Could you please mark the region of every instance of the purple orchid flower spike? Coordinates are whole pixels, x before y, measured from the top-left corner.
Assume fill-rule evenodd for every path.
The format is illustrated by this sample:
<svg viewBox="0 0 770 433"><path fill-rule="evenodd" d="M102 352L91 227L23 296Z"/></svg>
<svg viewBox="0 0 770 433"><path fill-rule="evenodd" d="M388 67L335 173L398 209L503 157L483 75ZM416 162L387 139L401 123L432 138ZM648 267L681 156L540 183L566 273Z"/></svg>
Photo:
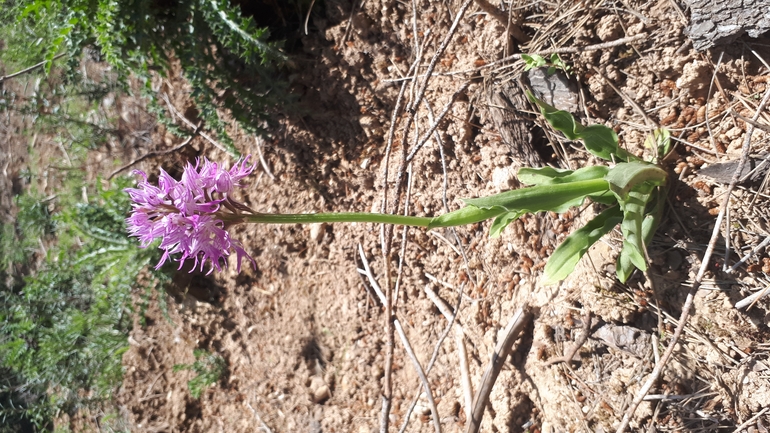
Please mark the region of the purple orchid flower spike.
<svg viewBox="0 0 770 433"><path fill-rule="evenodd" d="M227 267L227 258L234 250L237 257L237 271L240 272L242 258L248 258L256 270L256 262L245 250L240 242L232 238L227 230L232 225L243 221L242 212L255 213L231 197L234 187L243 187L240 181L254 171L255 165L248 165L249 156L236 162L229 171L206 159L196 161L195 165L188 163L179 182L161 169L157 187L149 182L146 173L138 170L133 171L143 178L135 188L125 189L133 201L131 214L126 220L130 236L138 237L142 248L147 248L156 238L162 238L159 248L165 251L155 269L159 269L169 259L179 261L180 270L187 259L194 260L193 269L203 270L205 263L210 261L212 265L208 275L215 269L220 272L222 263Z"/></svg>

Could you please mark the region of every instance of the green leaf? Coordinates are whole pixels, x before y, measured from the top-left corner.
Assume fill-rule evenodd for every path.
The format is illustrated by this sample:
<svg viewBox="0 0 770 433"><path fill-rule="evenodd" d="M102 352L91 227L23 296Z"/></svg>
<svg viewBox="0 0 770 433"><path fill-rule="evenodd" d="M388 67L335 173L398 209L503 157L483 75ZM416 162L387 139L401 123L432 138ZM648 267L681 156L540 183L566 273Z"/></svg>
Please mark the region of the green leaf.
<svg viewBox="0 0 770 433"><path fill-rule="evenodd" d="M509 212L502 214L495 218L490 228L490 237L494 238L498 237L507 226L513 221L514 221L524 214L524 212Z"/></svg>
<svg viewBox="0 0 770 433"><path fill-rule="evenodd" d="M549 184L554 182L554 179L561 178L572 174L575 170L561 169L545 166L547 167L535 168L522 167L517 174L518 179L523 183L529 185Z"/></svg>
<svg viewBox="0 0 770 433"><path fill-rule="evenodd" d="M532 103L537 105L545 119L551 124L551 126L565 134L566 137L571 140L580 140L580 134L585 128L582 124L578 123L570 113L556 108L536 98L532 93L528 91L527 96Z"/></svg>
<svg viewBox="0 0 770 433"><path fill-rule="evenodd" d="M567 138L571 140L583 140L585 146L588 151L598 157L607 160L612 161L616 160L621 161L633 160L637 159L623 149L619 148L617 134L611 129L603 125L596 124L586 127L581 124L573 117L571 113L558 109L534 97L531 92L527 92L527 96L532 103L538 106L542 114L552 127L564 133Z"/></svg>
<svg viewBox="0 0 770 433"><path fill-rule="evenodd" d="M563 212L570 208L582 204L586 196L603 192L608 189L608 183L603 179L592 179L588 180L548 185L541 185L513 190L490 196L472 199L462 200L468 205L484 209L500 208L508 212L517 212L524 211L531 213L544 211Z"/></svg>
<svg viewBox="0 0 770 433"><path fill-rule="evenodd" d="M500 235L510 222L515 220L525 213L533 213L543 211L552 211L561 213L572 207L581 205L593 187L601 191L606 191L607 186L602 179L595 179L586 181L537 186L515 190L492 196L475 199L468 199L464 200L468 206L484 209L500 209L505 211L494 220L490 230L490 236L494 238Z"/></svg>
<svg viewBox="0 0 770 433"><path fill-rule="evenodd" d="M553 167L531 168L521 168L517 174L520 181L526 184L533 185L548 185L588 180L603 178L609 172L609 168L605 166L590 166L576 170L578 171L552 168Z"/></svg>
<svg viewBox="0 0 770 433"><path fill-rule="evenodd" d="M597 203L603 204L608 206L612 206L618 204L617 197L610 191L608 190L604 192L599 194L593 194L588 196L588 198Z"/></svg>
<svg viewBox="0 0 770 433"><path fill-rule="evenodd" d="M579 261L589 248L623 220L621 207L615 206L604 211L595 217L589 222L566 238L556 249L546 263L542 284L553 284L564 279L572 272Z"/></svg>
<svg viewBox="0 0 770 433"><path fill-rule="evenodd" d="M545 211L563 212L572 207L581 205L587 196L599 194L609 191L607 182L601 178L581 181L548 185L541 185L509 191L490 196L473 199L463 199L467 206L458 210L433 218L427 228L445 227L469 224L492 218L497 218L493 224L492 235L497 236L506 225L523 214Z"/></svg>
<svg viewBox="0 0 770 433"><path fill-rule="evenodd" d="M643 183L630 191L626 199L618 201L623 211L623 221L620 226L623 236L623 244L616 269L617 277L624 283L635 267L643 271L647 271L647 261L645 251L645 242L643 232L643 225L645 209L652 196L655 186L649 183Z"/></svg>
<svg viewBox="0 0 770 433"><path fill-rule="evenodd" d="M618 144L619 140L615 131L601 124L595 124L587 127L579 134L579 138L582 139L587 150L594 155L600 158L611 161L630 161L638 159L630 154L624 149L620 148Z"/></svg>
<svg viewBox="0 0 770 433"><path fill-rule="evenodd" d="M651 242L653 236L659 225L662 218L666 196L668 192L668 188L664 185L656 188L653 192L650 202L647 206L647 210L641 225L642 237L645 247ZM621 254L618 258L616 269L617 276L620 282L625 283L631 275L635 268L629 257L629 253L624 254L621 250Z"/></svg>
<svg viewBox="0 0 770 433"><path fill-rule="evenodd" d="M525 71L535 68L541 67L547 64L546 59L541 56L537 54L528 55L523 53L521 56L522 60L524 60L525 64Z"/></svg>
<svg viewBox="0 0 770 433"><path fill-rule="evenodd" d="M625 200L630 191L638 185L647 182L655 186L664 184L668 175L665 171L653 164L641 161L635 161L626 163L619 163L609 171L605 177L609 184L612 191L621 203Z"/></svg>
<svg viewBox="0 0 770 433"><path fill-rule="evenodd" d="M643 228L643 224L646 218L645 214L647 206L653 197L653 192L657 187L665 184L667 173L655 165L641 161L635 161L627 163L621 163L612 168L605 178L610 185L610 189L616 197L624 213L624 219L621 225L623 236L623 246L617 262L616 271L619 280L624 283L636 268L646 272L647 264L645 246L654 231L651 226L647 231L647 239Z"/></svg>
<svg viewBox="0 0 770 433"><path fill-rule="evenodd" d="M497 207L493 208L482 208L471 206L467 206L456 210L433 218L427 228L448 227L477 223L489 219L494 218L506 212L505 209Z"/></svg>

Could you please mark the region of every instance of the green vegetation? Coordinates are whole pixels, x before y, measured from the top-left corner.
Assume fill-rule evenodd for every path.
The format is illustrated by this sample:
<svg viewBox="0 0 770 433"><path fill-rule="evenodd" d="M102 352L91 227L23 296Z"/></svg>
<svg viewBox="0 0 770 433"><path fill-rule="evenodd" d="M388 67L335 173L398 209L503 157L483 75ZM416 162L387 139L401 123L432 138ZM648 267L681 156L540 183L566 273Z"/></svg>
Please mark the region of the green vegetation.
<svg viewBox="0 0 770 433"><path fill-rule="evenodd" d="M178 364L173 366L173 371L176 372L187 370L191 370L196 373L196 376L188 382L188 386L191 396L198 399L206 388L215 384L227 374L227 365L225 361L221 356L209 353L204 350L197 349L193 352L196 360L193 364Z"/></svg>
<svg viewBox="0 0 770 433"><path fill-rule="evenodd" d="M578 123L570 113L559 110L529 95L530 100L540 108L542 114L551 125L572 140L582 140L589 153L614 164L612 168L600 166L576 170L522 169L518 175L524 183L542 185L567 184L588 178L603 178L608 184L607 190L601 194L585 195L596 202L611 206L572 234L558 246L546 264L543 283L555 283L570 274L580 259L596 241L620 224L623 240L622 248L617 260L616 272L619 280L625 282L636 268L646 272L648 262L646 248L660 223L668 189L666 171L656 165L671 149L667 130L658 130L645 142L654 153L651 162L644 161L620 148L618 138L613 130L602 125L591 125L586 127ZM581 172L585 173L592 170L588 176L578 176Z"/></svg>
<svg viewBox="0 0 770 433"><path fill-rule="evenodd" d="M26 196L19 196L20 211L15 226L4 225L2 233L2 260L5 284L0 291L0 360L5 371L13 373L14 379L1 391L22 390L27 394L23 402L8 402L16 406L0 408L1 415L22 414L39 428L47 427L52 417L59 411L71 412L81 405L105 401L122 379L121 356L128 346L126 337L132 323L130 295L138 274L157 258L154 251L141 249L125 238L124 216L128 209L128 199L122 191L129 181L122 178L109 189L97 188L87 204L82 202L50 214L45 202ZM59 240L51 246L38 269L28 269L28 275L8 274L5 270L31 265L29 260L39 253L34 243L42 236L54 237ZM19 247L8 247L15 242Z"/></svg>
<svg viewBox="0 0 770 433"><path fill-rule="evenodd" d="M578 262L592 245L619 225L623 236L623 244L617 260L616 273L620 282L626 282L636 268L646 272L648 262L646 249L661 220L667 189L667 173L656 164L669 150L670 144L667 130L657 130L645 143L655 152L651 161L645 161L620 148L618 138L613 130L603 125L582 126L569 112L559 110L537 99L528 92L531 102L537 105L546 120L569 139L583 141L586 150L595 156L609 162L611 166L590 166L575 170L557 169L550 167L520 169L518 175L520 181L531 186L485 197L465 199L465 207L432 219L427 227L440 227L460 225L494 218L491 228L491 237L499 236L508 224L525 214L548 211L562 213L573 207L582 205L587 199L609 207L581 228L569 236L557 247L545 266L543 284L554 284L571 274Z"/></svg>
<svg viewBox="0 0 770 433"><path fill-rule="evenodd" d="M548 67L547 74L552 75L558 68L566 73L570 71L571 67L565 63L557 53L553 53L550 57L547 58L537 54L522 54L521 57L525 64L525 71L527 71L535 68Z"/></svg>
<svg viewBox="0 0 770 433"><path fill-rule="evenodd" d="M139 249L135 240L127 240L124 220L130 207L128 196L121 191L135 179L95 180L87 167L89 152L104 152L106 142L120 143L121 134L99 108L106 97L139 89L148 101L149 110L174 133L183 137L191 134L169 119L157 79L181 73L191 86L191 96L196 104L190 119L213 133L232 155L238 154L226 130L225 115L248 133L260 133L269 122L269 110L288 100L279 69L287 61L279 42L270 40L270 33L225 0L195 0L187 2L160 2L148 0L0 0L0 62L8 73L39 65L15 79L17 86L0 86L0 111L25 118L30 140L34 133L54 142L59 149L30 148L30 164L20 175L30 187L15 198L18 211L15 222L0 225L0 425L0 431L52 430L54 416L107 402L122 379L121 361L133 319L131 292L140 294L140 315L153 290L168 281L168 276L151 269L159 257L157 248ZM196 362L189 367L199 374L189 385L196 396L226 371L223 358L196 353ZM97 78L85 71L87 62L106 62L111 67ZM38 190L39 178L50 179L57 189ZM43 155L55 151L57 158Z"/></svg>
<svg viewBox="0 0 770 433"><path fill-rule="evenodd" d="M543 284L554 284L571 274L578 262L592 245L619 225L623 236L623 245L617 261L616 271L619 281L626 282L636 268L646 272L648 260L646 248L661 220L667 189L667 173L656 164L669 151L670 143L667 130L658 130L646 141L646 145L654 151L652 161L644 161L620 147L618 138L613 130L603 125L582 126L569 112L559 110L537 99L528 91L529 100L538 107L546 120L569 139L582 141L587 151L611 164L584 167L577 170L557 169L550 167L520 169L518 175L519 181L531 186L484 197L464 199L465 207L434 218L423 218L414 223L405 221L401 224L426 226L430 228L463 225L494 218L490 231L492 237L499 236L510 223L528 213L547 212L562 213L573 207L582 205L587 199L609 207L584 226L569 236L557 247L545 266ZM331 217L323 220L325 214L314 214L318 221L332 221ZM267 218L260 215L248 219L252 221Z"/></svg>
<svg viewBox="0 0 770 433"><path fill-rule="evenodd" d="M152 88L153 72L167 77L175 60L192 88L191 96L197 105L197 115L205 127L215 132L221 142L234 155L238 154L226 130L226 123L217 110L222 107L247 133L260 133L269 119L269 110L288 99L277 70L287 59L280 49L280 43L269 40L270 32L257 26L251 17L243 17L238 7L231 6L227 0L197 0L178 2L160 2L148 0L113 1L109 0L37 0L29 2L5 0L0 18L17 24L0 32L10 50L2 57L10 57L26 67L45 58L44 70L48 73L57 54L66 52L67 76L76 74L84 54L112 65L118 83L127 89L129 75L144 81L144 95L149 99L151 108L177 135L190 135L167 119L160 93ZM33 40L32 50L25 50Z"/></svg>

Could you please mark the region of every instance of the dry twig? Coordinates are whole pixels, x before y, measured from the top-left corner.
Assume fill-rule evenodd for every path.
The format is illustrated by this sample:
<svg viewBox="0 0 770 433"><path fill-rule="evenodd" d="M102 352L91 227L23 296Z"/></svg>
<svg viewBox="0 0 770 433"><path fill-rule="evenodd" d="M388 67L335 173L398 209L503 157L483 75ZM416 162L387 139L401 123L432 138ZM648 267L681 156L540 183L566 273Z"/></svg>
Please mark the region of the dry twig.
<svg viewBox="0 0 770 433"><path fill-rule="evenodd" d="M262 149L262 144L263 138L255 135L255 141L259 160L264 172L271 178L271 180L275 181L275 177L271 171L264 157Z"/></svg>
<svg viewBox="0 0 770 433"><path fill-rule="evenodd" d="M272 431L264 422L258 414L257 412L251 405L247 400L246 403L247 407L251 410L255 418L260 425L259 427L259 431L262 431L266 433L272 433Z"/></svg>
<svg viewBox="0 0 770 433"><path fill-rule="evenodd" d="M0 77L0 83L3 83L5 81L25 74L31 72L44 66L48 61L46 60L24 69L8 75ZM52 60L56 60L66 55L66 53L61 53L54 56Z"/></svg>
<svg viewBox="0 0 770 433"><path fill-rule="evenodd" d="M473 393L469 370L468 357L464 341L465 330L456 318L456 314L451 311L449 306L426 284L424 290L427 296L451 324L455 319L455 340L458 352L461 376L461 383L465 404L466 418L470 420L473 400Z"/></svg>
<svg viewBox="0 0 770 433"><path fill-rule="evenodd" d="M436 433L441 433L440 419L438 412L427 377L418 360L410 344L398 319L393 320L395 327L404 346L405 351L412 361L416 371L421 381L432 413L434 426Z"/></svg>
<svg viewBox="0 0 770 433"><path fill-rule="evenodd" d="M392 213L396 213L399 207L404 186L404 175L406 171L407 159L407 137L415 120L417 109L421 104L427 90L430 79L438 61L446 50L454 35L464 14L474 0L466 0L457 12L455 19L443 41L437 49L428 66L425 78L416 94L415 99L408 105L407 110L409 114L404 130L404 135L402 149L401 162L396 174L395 189L391 206ZM390 233L392 233L392 226L386 230L385 242L389 244ZM389 246L386 251L390 250Z"/></svg>
<svg viewBox="0 0 770 433"><path fill-rule="evenodd" d="M763 415L770 410L770 407L766 407L760 411L751 418L737 427L734 433L738 433L740 432L755 422Z"/></svg>
<svg viewBox="0 0 770 433"><path fill-rule="evenodd" d="M431 126L425 135L412 150L408 155L406 159L407 164L411 162L418 152L425 144L429 140L431 135L435 132L438 126L450 110L452 106L459 96L467 90L470 84L470 81L466 81L452 96L436 120L431 120Z"/></svg>
<svg viewBox="0 0 770 433"><path fill-rule="evenodd" d="M198 127L193 122L188 119L174 107L166 93L162 93L161 97L166 103L170 111L186 124L189 128L197 129ZM221 144L215 140L207 134L199 130L198 134L205 139L210 143L219 149L229 154L230 152Z"/></svg>
<svg viewBox="0 0 770 433"><path fill-rule="evenodd" d="M635 111L636 111L644 118L647 125L655 128L659 127L658 123L651 118L649 116L644 109L624 92L612 83L612 81L602 74L600 70L593 66L592 67L593 71L608 85L627 103L633 107Z"/></svg>
<svg viewBox="0 0 770 433"><path fill-rule="evenodd" d="M169 155L180 150L190 144L193 139L200 133L202 122L199 122L192 134L180 144L170 149L162 151L155 151L149 152L135 159L112 172L107 178L107 180L111 180L114 176L143 161L150 158Z"/></svg>
<svg viewBox="0 0 770 433"><path fill-rule="evenodd" d="M583 325L581 331L582 332L578 339L574 342L574 346L566 353L562 357L558 357L550 360L545 364L548 366L562 362L569 364L572 362L575 355L587 340L590 332L591 324L591 314L587 309L582 319L583 321Z"/></svg>
<svg viewBox="0 0 770 433"><path fill-rule="evenodd" d="M385 306L386 334L386 349L384 371L384 380L382 396L382 406L380 422L380 433L387 433L389 429L390 413L392 402L392 371L394 344L395 325L394 324L395 316L393 300L393 289L391 277L390 256L390 252L384 254L385 277L386 281Z"/></svg>
<svg viewBox="0 0 770 433"><path fill-rule="evenodd" d="M395 318L394 309L393 288L391 284L390 265L393 225L383 225L381 233L382 251L386 269L386 352L384 374L384 383L382 397L382 408L380 420L380 433L387 433L389 424L389 418L392 401L392 364L394 335L395 331L393 322ZM407 144L409 132L415 121L416 112L424 97L432 73L441 57L450 43L465 12L473 0L466 0L460 8L445 38L436 51L427 69L427 75L416 96L407 107L409 114L404 131L400 164L396 172L396 179L390 213L394 214L399 212L404 186L404 177L408 163L407 158ZM401 101L405 90L405 84L401 90L393 116L383 164L384 168L383 177L383 213L387 207L389 158ZM419 58L412 65L409 74L414 74Z"/></svg>
<svg viewBox="0 0 770 433"><path fill-rule="evenodd" d="M455 322L457 313L453 314L446 327L435 346L433 353L426 369L426 374L429 374L435 363L438 358L440 348L451 330ZM403 433L406 429L409 423L409 419L419 397L419 387L416 392L417 392L412 402L405 415L405 419L399 432L399 433ZM461 306L464 288L464 285L461 285L457 294L458 298L454 311L458 312Z"/></svg>
<svg viewBox="0 0 770 433"><path fill-rule="evenodd" d="M488 402L489 396L504 363L511 349L519 334L532 316L529 305L525 305L516 311L503 332L504 336L497 344L482 378L480 386L474 399L472 414L468 421L467 433L475 433L479 430L484 411Z"/></svg>
<svg viewBox="0 0 770 433"><path fill-rule="evenodd" d="M367 259L362 247L359 242L358 247L359 254L364 268L364 270L358 269L356 270L361 274L367 276L368 279L374 291L377 295L383 306L387 303L385 295L382 291L373 274L371 270Z"/></svg>
<svg viewBox="0 0 770 433"><path fill-rule="evenodd" d="M519 25L512 22L509 16L501 11L500 9L490 3L486 0L475 0L478 6L485 12L494 18L506 27L506 31L515 39L519 42L523 43L528 42L530 38L524 33Z"/></svg>
<svg viewBox="0 0 770 433"><path fill-rule="evenodd" d="M770 294L770 286L758 291L747 297L735 303L735 309L742 309L750 306L759 300L766 296Z"/></svg>
<svg viewBox="0 0 770 433"><path fill-rule="evenodd" d="M644 33L636 35L598 44L579 47L578 46L557 48L548 50L541 50L530 54L535 54L543 56L554 54L580 53L580 52L601 50L630 43L635 42L648 38L649 34ZM433 75L449 76L474 73L515 60L521 60L524 53L516 53L503 58L474 68L438 74ZM385 82L394 82L410 80L417 78L408 74L403 78L390 79L382 80ZM427 73L418 75L420 78L425 77Z"/></svg>

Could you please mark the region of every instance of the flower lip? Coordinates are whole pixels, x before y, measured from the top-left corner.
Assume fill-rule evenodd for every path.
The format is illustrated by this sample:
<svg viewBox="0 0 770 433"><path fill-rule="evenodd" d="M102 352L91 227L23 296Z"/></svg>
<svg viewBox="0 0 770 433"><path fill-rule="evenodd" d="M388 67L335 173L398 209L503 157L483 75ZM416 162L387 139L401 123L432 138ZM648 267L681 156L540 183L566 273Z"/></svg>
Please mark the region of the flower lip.
<svg viewBox="0 0 770 433"><path fill-rule="evenodd" d="M234 187L243 187L241 180L253 172L255 165L248 165L249 156L234 163L229 171L205 158L196 160L195 165L187 163L179 182L161 168L157 186L150 183L146 173L139 170L132 171L143 179L137 183L137 188L126 188L133 202L130 216L126 219L129 235L139 239L141 247L146 248L157 238L161 238L160 247L164 252L156 267L158 269L173 256L180 262L179 270L187 259L195 260L193 268L203 270L205 263L210 261L212 265L209 274L215 269L220 272L222 263L227 267L227 258L234 250L237 261L237 271L240 272L242 258L247 258L256 270L256 262L245 250L240 241L232 239L226 228L239 221L238 214L242 211L249 212L249 208L231 198Z"/></svg>

